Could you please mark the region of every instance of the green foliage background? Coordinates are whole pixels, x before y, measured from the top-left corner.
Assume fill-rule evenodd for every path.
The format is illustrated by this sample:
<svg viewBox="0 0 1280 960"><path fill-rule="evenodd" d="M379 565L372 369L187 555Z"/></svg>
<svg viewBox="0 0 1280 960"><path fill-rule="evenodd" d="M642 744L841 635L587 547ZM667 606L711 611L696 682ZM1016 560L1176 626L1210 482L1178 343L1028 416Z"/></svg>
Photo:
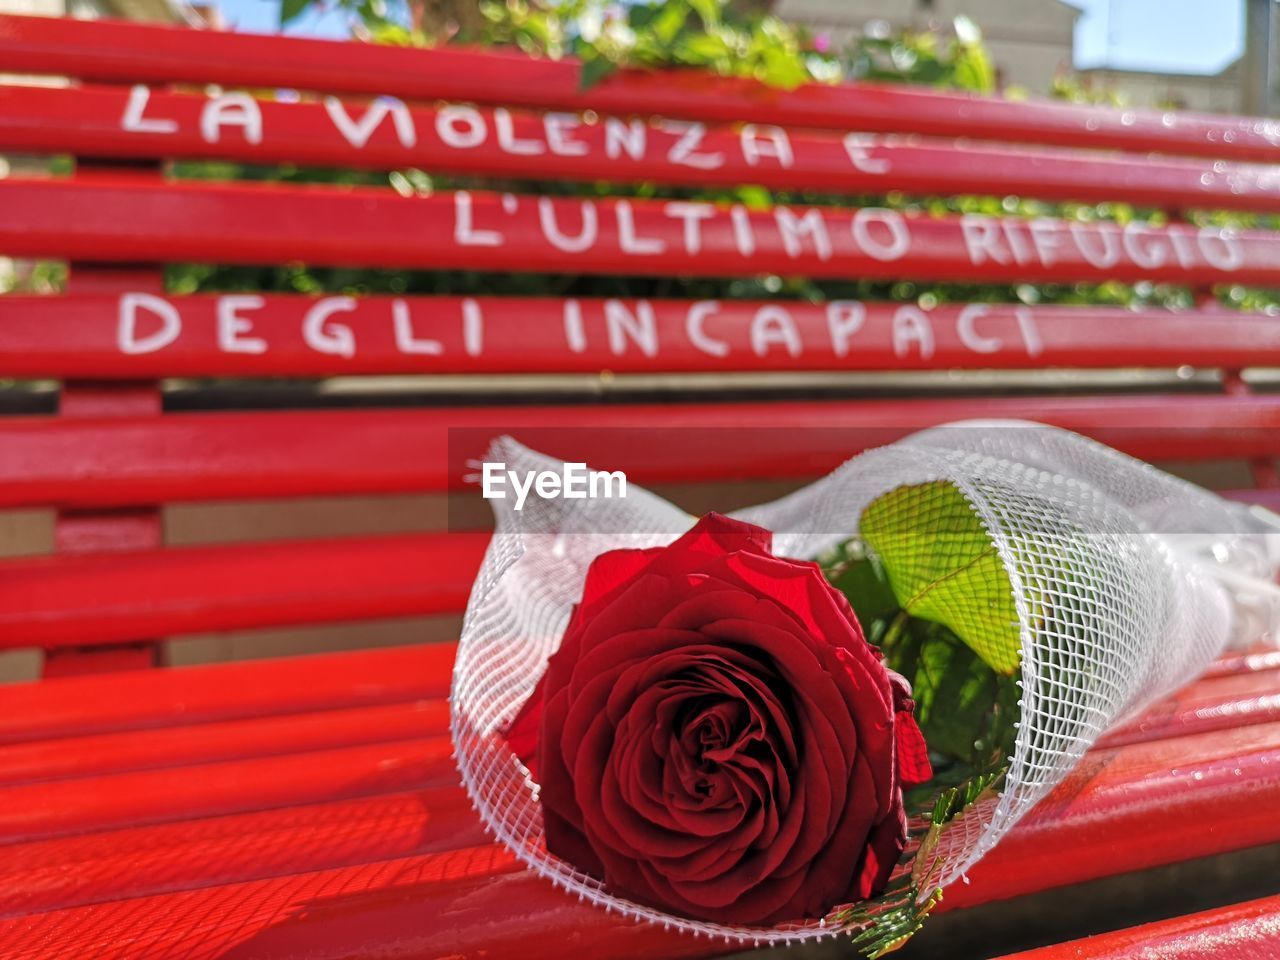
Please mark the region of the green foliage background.
<svg viewBox="0 0 1280 960"><path fill-rule="evenodd" d="M866 34L839 48L771 15L752 11L751 4L709 0L657 0L625 6L597 0L414 1L397 16L383 0L336 0L351 16L354 34L370 42L422 46L458 44L514 47L536 57L578 56L584 64L583 83L590 86L621 66L676 66L750 77L779 87L869 79L995 94L996 73L977 26L961 16L945 31ZM916 301L926 309L943 302L977 299L998 302L1191 306L1193 291L1175 285L1147 283L975 285L813 279L782 276L727 280L619 276L601 277L317 268L294 264L275 267L174 265L167 280L174 293L234 289L319 293L480 293L721 298L776 297L821 301L838 297ZM886 206L935 214L961 212L1099 220L1166 222L1166 213L1118 203L1052 204L1022 197L927 197L894 192L881 196L775 192L747 184L736 190L679 190L642 183L612 184L518 181L474 183L424 170L400 170L387 174L288 167L255 168L216 163L183 163L173 169L176 177L257 179L383 185L409 195L462 186L581 195L627 194L642 197L678 197L735 201L759 208L773 203ZM1218 292L1223 301L1245 308L1277 310L1280 300L1268 292L1231 286ZM1202 223L1275 226L1275 218L1193 211L1191 219ZM1065 76L1052 93L1078 101L1100 99ZM287 21L321 0L285 0L281 13ZM1005 89L1004 96L1023 96L1021 91Z"/></svg>

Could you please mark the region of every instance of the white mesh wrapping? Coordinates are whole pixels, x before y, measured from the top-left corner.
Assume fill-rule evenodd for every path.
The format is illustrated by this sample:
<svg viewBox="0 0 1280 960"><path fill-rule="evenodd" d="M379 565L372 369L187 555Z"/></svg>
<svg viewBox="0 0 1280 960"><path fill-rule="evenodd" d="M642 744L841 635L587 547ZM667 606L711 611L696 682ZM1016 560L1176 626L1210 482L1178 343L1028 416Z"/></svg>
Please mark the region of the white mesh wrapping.
<svg viewBox="0 0 1280 960"><path fill-rule="evenodd" d="M734 514L773 531L775 554L813 559L857 532L857 519L872 500L898 486L943 480L958 486L986 528L1010 577L1021 629L1023 702L1016 746L1002 796L964 815L944 836L934 876L942 887L959 877L1054 787L1108 726L1196 676L1228 643L1255 640L1270 626L1269 596L1238 589L1251 578L1272 578L1266 523L1250 511L1090 440L1054 428L1014 421L973 421L936 428L855 457L823 479L783 499ZM832 924L816 921L763 930L688 920L613 896L597 881L546 852L536 786L498 733L530 694L563 632L592 558L606 550L667 544L692 524L692 516L631 485L625 499L543 500L533 497L516 513L508 500L494 500L498 527L470 598L452 688L453 734L462 779L486 825L530 868L570 891L612 910L690 931L747 943L805 939L833 933ZM558 463L503 437L487 457L517 471L558 468Z"/></svg>

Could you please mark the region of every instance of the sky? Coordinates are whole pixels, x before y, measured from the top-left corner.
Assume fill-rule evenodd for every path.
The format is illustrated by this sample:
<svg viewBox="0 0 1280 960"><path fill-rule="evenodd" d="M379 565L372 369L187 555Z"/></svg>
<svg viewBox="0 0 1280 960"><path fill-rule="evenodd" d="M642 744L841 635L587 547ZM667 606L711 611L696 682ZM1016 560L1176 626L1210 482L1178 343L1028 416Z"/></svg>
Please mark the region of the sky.
<svg viewBox="0 0 1280 960"><path fill-rule="evenodd" d="M1075 32L1075 65L1080 68L1110 66L1114 68L1192 73L1218 73L1242 53L1244 0L1066 0L1082 10ZM278 24L279 0L219 0L225 16L235 29L252 32L276 32ZM319 13L314 6L285 30L290 34L329 37L347 36L347 15L341 12Z"/></svg>
<svg viewBox="0 0 1280 960"><path fill-rule="evenodd" d="M1076 23L1074 60L1077 68L1108 66L1125 69L1215 74L1235 61L1242 54L1244 38L1244 0L1068 0L1069 4L1084 11Z"/></svg>

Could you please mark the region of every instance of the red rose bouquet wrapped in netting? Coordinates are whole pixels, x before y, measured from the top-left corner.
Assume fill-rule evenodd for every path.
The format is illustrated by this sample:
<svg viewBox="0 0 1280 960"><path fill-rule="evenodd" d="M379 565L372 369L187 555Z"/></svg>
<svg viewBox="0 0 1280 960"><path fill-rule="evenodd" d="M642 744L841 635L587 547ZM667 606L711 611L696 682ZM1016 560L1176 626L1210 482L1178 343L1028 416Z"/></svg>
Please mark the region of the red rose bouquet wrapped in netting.
<svg viewBox="0 0 1280 960"><path fill-rule="evenodd" d="M1074 434L1034 424L975 422L936 428L857 456L820 481L772 504L698 519L632 485L624 499L497 499L497 529L468 606L452 688L453 732L462 778L487 826L527 865L573 893L635 918L744 943L779 942L849 932L868 956L894 949L915 931L937 899L1059 781L1107 728L1196 675L1224 647L1268 634L1275 593L1271 519ZM552 470L562 465L503 438L487 457L517 471Z"/></svg>

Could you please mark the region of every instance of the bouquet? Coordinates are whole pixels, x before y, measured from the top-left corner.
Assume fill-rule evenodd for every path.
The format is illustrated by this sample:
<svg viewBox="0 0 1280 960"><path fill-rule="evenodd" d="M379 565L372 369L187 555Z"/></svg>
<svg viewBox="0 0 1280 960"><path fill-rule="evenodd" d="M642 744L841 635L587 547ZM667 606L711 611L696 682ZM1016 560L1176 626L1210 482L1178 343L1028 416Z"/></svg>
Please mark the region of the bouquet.
<svg viewBox="0 0 1280 960"><path fill-rule="evenodd" d="M827 477L783 499L727 516L694 517L634 486L623 500L531 499L518 511L496 500L497 528L472 594L454 668L452 729L462 778L485 824L530 868L579 896L632 917L743 943L793 941L847 931L868 957L886 953L909 939L944 892L1058 782L1107 728L1194 677L1225 646L1252 642L1269 633L1274 603L1273 520L1080 436L1036 423L965 422L932 429L853 458ZM559 463L502 437L487 458L527 471L555 469Z"/></svg>

